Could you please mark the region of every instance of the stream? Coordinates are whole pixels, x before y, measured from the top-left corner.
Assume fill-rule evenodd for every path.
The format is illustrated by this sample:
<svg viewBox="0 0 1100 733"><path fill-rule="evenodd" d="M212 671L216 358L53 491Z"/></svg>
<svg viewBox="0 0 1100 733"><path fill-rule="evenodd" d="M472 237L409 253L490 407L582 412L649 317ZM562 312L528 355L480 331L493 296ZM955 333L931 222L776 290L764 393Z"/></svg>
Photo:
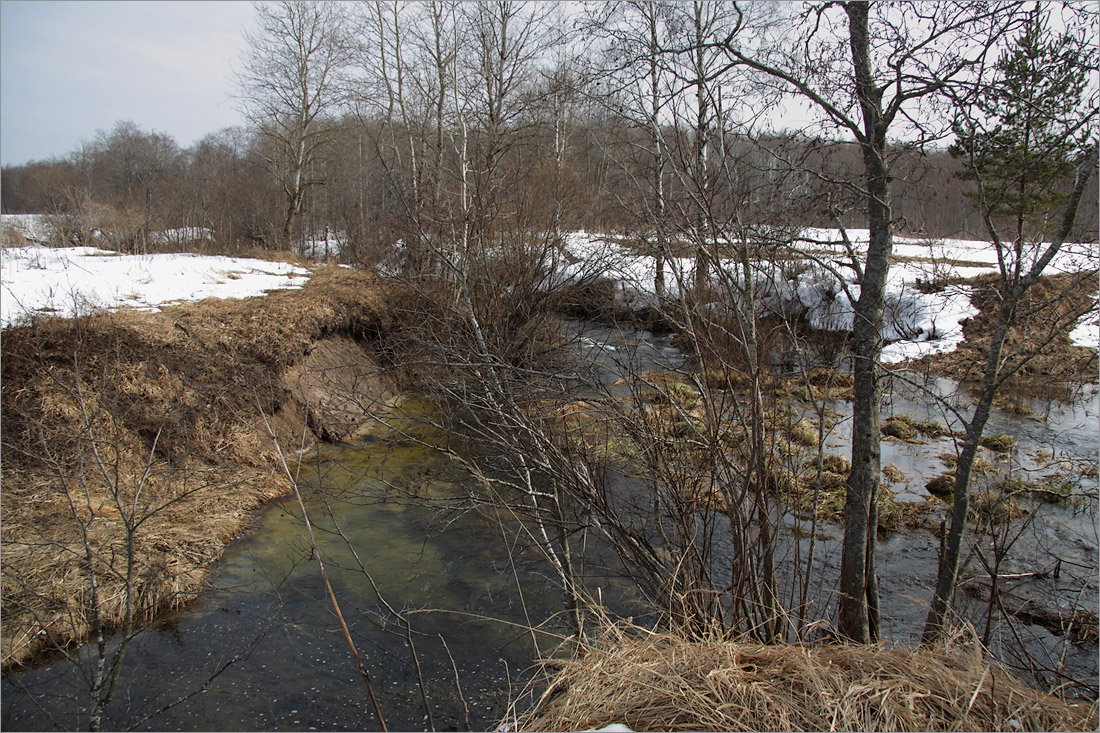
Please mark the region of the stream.
<svg viewBox="0 0 1100 733"><path fill-rule="evenodd" d="M492 730L520 693L537 657L551 654L568 631L561 596L543 558L509 540L505 517L471 509L468 477L429 446L444 436L420 432L421 442L398 438L401 431L424 431L415 418L428 408L411 398L395 411L388 430L374 430L353 442L325 446L301 468L301 485L320 553L390 730ZM253 529L228 547L211 580L211 589L185 608L164 615L132 641L106 727L158 730L379 730L376 717L317 568L296 500L292 496L260 510ZM1061 560L1058 573L1014 580L1011 597L1046 606L1097 609L1097 528L1096 498L1065 505L1035 504L1001 570L1026 576ZM1012 470L1042 476L1069 462L1097 461L1100 390L1090 385L1071 401L1033 401L1031 418L996 411L986 433L1008 432L1019 440L1011 458ZM883 603L883 635L890 639L913 642L919 634L935 573L937 538L927 528L893 532L879 540L878 563ZM0 727L13 731L87 727L82 707L87 688L71 663L55 658L3 679ZM607 384L629 369L675 369L686 361L668 337L574 323L583 333L581 341ZM894 464L907 478L890 486L899 500L924 500L924 482L945 470L940 455L954 450L951 436L914 444L883 441L883 465ZM1028 625L1026 643L1063 659L1062 674L1097 681L1097 643L1075 644L1039 625ZM815 536L821 572L814 588L814 613L827 615L839 567L839 525L818 525ZM918 392L895 379L884 413L944 420ZM838 416L826 439L826 451L844 454L850 450L850 403L830 403ZM626 613L631 591L611 576L594 580L605 603ZM808 522L789 514L784 552L804 557ZM408 620L411 631L380 603L379 595ZM930 386L949 395L957 386L942 378ZM1081 487L1096 496L1097 478L1080 478ZM992 640L1008 650L1017 643L995 632ZM790 561L778 574L793 579ZM367 578L348 546L371 574ZM74 652L90 658L91 648Z"/></svg>

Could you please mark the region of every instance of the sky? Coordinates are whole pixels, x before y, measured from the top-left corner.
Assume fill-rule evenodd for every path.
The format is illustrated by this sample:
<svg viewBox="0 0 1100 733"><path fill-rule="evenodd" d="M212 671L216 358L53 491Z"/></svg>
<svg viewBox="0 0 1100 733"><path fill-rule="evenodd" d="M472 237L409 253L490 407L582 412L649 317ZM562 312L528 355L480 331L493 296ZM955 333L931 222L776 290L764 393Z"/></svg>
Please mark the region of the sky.
<svg viewBox="0 0 1100 733"><path fill-rule="evenodd" d="M243 122L233 97L233 70L237 68L244 45L243 30L250 28L254 11L250 3L236 0L108 2L0 1L0 163L8 165L66 155L94 137L97 130L109 130L117 121L130 120L142 129L169 134L183 148L207 134Z"/></svg>

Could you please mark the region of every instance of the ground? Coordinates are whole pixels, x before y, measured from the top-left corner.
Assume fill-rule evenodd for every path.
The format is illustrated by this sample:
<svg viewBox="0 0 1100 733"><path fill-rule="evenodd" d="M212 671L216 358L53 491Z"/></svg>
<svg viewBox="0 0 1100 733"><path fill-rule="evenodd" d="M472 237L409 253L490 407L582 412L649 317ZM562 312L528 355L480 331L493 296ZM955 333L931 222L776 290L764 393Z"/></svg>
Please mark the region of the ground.
<svg viewBox="0 0 1100 733"><path fill-rule="evenodd" d="M1045 325L1051 317L1064 319L1066 315L1088 305L1096 296L1099 286L1097 275L1094 270L1091 275L1083 278L1067 273L1053 275L1038 280L1018 310L1021 315L1018 325L1012 329L1006 342L1006 355L1036 353L1035 357L1026 363L1015 380L1016 384L1061 382L1071 385L1082 382L1094 382L1098 380L1097 348L1077 346L1065 332L1051 339ZM990 276L980 276L969 281L973 288L971 298L978 312L965 322L963 328L964 340L951 352L926 356L907 364L907 368L944 375L963 383L973 384L981 381L991 336L997 317L995 294L986 286L992 284ZM1038 319L1025 315L1037 305L1049 306ZM1042 390L1028 389L1031 394L1042 394Z"/></svg>
<svg viewBox="0 0 1100 733"><path fill-rule="evenodd" d="M27 660L37 649L89 633L89 620L76 608L99 605L106 625L115 626L125 615L127 527L138 527L130 587L139 618L191 599L225 544L245 529L253 508L289 491L269 428L285 454L292 457L311 447L315 440L346 437L375 405L392 395L363 345L385 324L384 294L376 279L358 270L318 266L306 287L249 299L210 299L166 308L161 312L103 312L77 319L43 318L5 331L2 342L3 456L2 460L3 614L2 654L4 667ZM98 571L98 602L91 602L87 558Z"/></svg>

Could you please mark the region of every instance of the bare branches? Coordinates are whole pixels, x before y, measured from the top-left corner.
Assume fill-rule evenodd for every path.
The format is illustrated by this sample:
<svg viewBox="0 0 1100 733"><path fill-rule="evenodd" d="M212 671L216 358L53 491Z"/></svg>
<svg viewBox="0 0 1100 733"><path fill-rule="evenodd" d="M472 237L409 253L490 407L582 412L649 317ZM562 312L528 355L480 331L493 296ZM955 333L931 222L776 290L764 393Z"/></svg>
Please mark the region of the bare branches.
<svg viewBox="0 0 1100 733"><path fill-rule="evenodd" d="M334 112L343 99L339 76L350 60L351 50L347 39L343 6L338 3L312 2L287 2L258 5L259 31L246 37L250 48L238 79L244 112L274 145L266 156L271 172L282 184L287 200L282 236L284 246L288 245L307 189L313 182L305 174L327 134L320 122L323 117Z"/></svg>

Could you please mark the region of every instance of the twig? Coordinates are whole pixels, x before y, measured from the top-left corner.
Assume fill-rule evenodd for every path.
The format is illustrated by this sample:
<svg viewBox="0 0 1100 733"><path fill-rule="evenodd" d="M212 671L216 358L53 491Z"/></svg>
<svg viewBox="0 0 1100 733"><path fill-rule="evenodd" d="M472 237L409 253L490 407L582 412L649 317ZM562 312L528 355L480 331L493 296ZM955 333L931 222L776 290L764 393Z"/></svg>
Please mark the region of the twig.
<svg viewBox="0 0 1100 733"><path fill-rule="evenodd" d="M280 463L291 485L300 508L310 541L311 556L317 563L333 607L342 629L347 643L352 653L362 677L379 723L384 733L388 730L376 697L370 677L356 648L332 587L315 540L311 524L299 490L298 484L289 468L277 437L270 425L262 407L257 400L257 405L267 431L275 446Z"/></svg>

